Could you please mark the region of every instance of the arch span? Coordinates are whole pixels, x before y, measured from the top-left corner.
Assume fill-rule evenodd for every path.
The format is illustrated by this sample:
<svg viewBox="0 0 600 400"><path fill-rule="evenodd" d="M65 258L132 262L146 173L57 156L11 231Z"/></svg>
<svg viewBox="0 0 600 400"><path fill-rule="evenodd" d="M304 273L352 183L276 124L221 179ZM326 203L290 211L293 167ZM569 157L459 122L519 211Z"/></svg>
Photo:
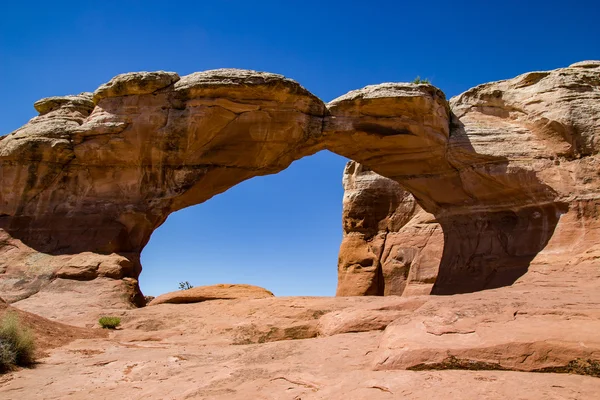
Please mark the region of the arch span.
<svg viewBox="0 0 600 400"><path fill-rule="evenodd" d="M153 231L173 212L212 197L251 177L280 172L295 160L328 149L353 160L407 189L426 212L431 213L444 229L444 249L434 293L452 293L508 283L524 272L528 263L547 243L565 206L558 192L538 176L537 172L494 148L492 152L472 144L472 131L481 132L482 123L512 134L514 129L499 115L510 108L502 94L481 86L463 95L453 103L453 112L442 91L428 84L380 84L353 91L326 104L295 82L275 74L230 69L201 72L182 77L170 72L132 73L118 76L92 93L39 100L35 105L40 115L0 141L0 250L4 277L17 277L28 284L14 285L14 281L3 280L3 293L12 299L25 298L47 283L50 278L91 280L98 277L121 280L136 303L143 303L135 280L140 272L139 254ZM340 286L375 266L373 282L340 294L385 294L376 265L355 256L340 264ZM564 125L539 114L527 127L546 119L546 132ZM526 77L514 78L525 86L539 83ZM518 92L518 84L505 89Z"/></svg>

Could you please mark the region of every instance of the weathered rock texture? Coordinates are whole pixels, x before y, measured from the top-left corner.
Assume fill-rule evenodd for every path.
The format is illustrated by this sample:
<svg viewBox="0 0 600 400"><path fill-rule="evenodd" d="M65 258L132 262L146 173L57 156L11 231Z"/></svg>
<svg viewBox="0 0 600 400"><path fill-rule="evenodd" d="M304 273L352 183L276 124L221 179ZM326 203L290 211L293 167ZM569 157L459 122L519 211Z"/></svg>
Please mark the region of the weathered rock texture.
<svg viewBox="0 0 600 400"><path fill-rule="evenodd" d="M433 215L423 210L410 193L402 189L397 182L374 173L355 161L350 161L344 172L343 226L344 235L339 254L339 274L337 296L356 295L378 295L429 294L437 276L443 248L443 234L440 226Z"/></svg>
<svg viewBox="0 0 600 400"><path fill-rule="evenodd" d="M462 218L461 214L438 216L444 230L445 250L434 292L442 294L475 288L497 287L513 281L528 270L553 266L561 268L596 250L600 237L598 213L600 204L600 142L600 61L590 61L575 64L568 68L553 71L528 73L509 80L478 86L450 100L454 116L449 151L461 171L461 177L471 191L481 191L500 200L501 208L493 213L474 205L469 218ZM497 161L467 164L472 151L495 156ZM481 182L473 177L486 172L492 179Z"/></svg>
<svg viewBox="0 0 600 400"><path fill-rule="evenodd" d="M0 398L8 400L47 399L257 399L312 399L335 400L358 399L557 399L597 399L600 385L600 281L597 267L594 274L579 277L572 267L567 273L543 275L545 283L524 282L492 290L448 296L294 297L270 297L259 299L216 300L192 304L165 304L127 310L104 310L105 315L119 315L122 321L120 328L109 333L110 337L78 340L55 349L33 369L25 369L0 377ZM58 331L48 320L42 326L55 328L58 334L86 332L83 328ZM97 327L97 318L80 318L73 322ZM45 322L39 316L36 325Z"/></svg>
<svg viewBox="0 0 600 400"><path fill-rule="evenodd" d="M210 300L229 299L245 299L273 297L273 293L263 288L257 286L242 284L219 284L217 285L195 287L185 290L181 290L164 294L157 297L151 301L148 305L156 305L166 303L180 304L187 303L196 303Z"/></svg>
<svg viewBox="0 0 600 400"><path fill-rule="evenodd" d="M108 332L105 331L67 325L59 322L49 320L38 315L20 310L20 309L12 307L0 299L0 321L9 313L16 315L20 326L29 330L33 334L35 346L34 355L36 359L47 356L49 351L54 348L61 347L76 340L86 339L103 338L108 337Z"/></svg>
<svg viewBox="0 0 600 400"><path fill-rule="evenodd" d="M32 296L56 278L80 281L100 278L129 279L127 296L119 301L143 303L135 280L140 273L139 255L154 229L173 211L202 202L248 178L280 171L296 159L319 150L314 144L321 131L324 104L296 83L278 75L236 70L220 70L192 74L180 79L177 74L164 72L126 74L118 76L92 94L46 99L35 104L41 115L0 141L0 255L1 291L9 302Z"/></svg>
<svg viewBox="0 0 600 400"><path fill-rule="evenodd" d="M140 270L139 255L153 231L174 211L206 200L251 177L279 172L297 159L325 149L341 154L392 180L413 196L372 185L389 199L377 204L376 216L357 217L366 203L345 204L346 234L341 252L339 294L390 294L427 292L435 277L435 260L442 257L432 293L457 293L508 285L524 274L536 257L587 257L597 235L598 191L598 138L600 119L600 63L592 61L553 71L526 74L510 80L479 86L447 102L442 92L430 85L387 83L352 91L327 105L293 81L274 74L237 70L206 71L182 77L169 72L135 73L118 76L91 94L44 99L34 104L40 115L10 135L0 138L0 291L7 301L39 305L49 289L61 294L91 281L111 288L97 291L97 303L144 303L136 283ZM348 172L347 187L357 190L370 179L368 174ZM108 295L119 286L123 296Z"/></svg>
<svg viewBox="0 0 600 400"><path fill-rule="evenodd" d="M588 61L550 72L533 72L508 80L481 85L450 100L451 115L450 128L444 155L436 165L445 171L446 182L436 181L443 173L399 177L383 169L376 169L393 180L379 176L352 162L347 166L344 177L344 237L340 252L338 294L412 294L411 281L420 282L418 293L425 293L429 288L422 283L435 282L432 293L447 294L497 287L512 283L531 268L558 269L597 256L598 231L599 177L598 141L600 137L600 62ZM424 216L414 201L396 182L408 189L432 215ZM428 151L424 149L406 158L407 162Z"/></svg>

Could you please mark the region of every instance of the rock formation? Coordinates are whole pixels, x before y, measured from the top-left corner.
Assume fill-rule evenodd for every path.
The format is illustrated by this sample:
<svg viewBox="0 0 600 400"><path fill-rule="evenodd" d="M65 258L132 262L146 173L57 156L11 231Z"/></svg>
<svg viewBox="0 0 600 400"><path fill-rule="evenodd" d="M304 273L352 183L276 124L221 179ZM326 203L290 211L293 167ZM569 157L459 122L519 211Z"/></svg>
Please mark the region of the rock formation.
<svg viewBox="0 0 600 400"><path fill-rule="evenodd" d="M278 75L234 70L220 70L191 74L180 79L177 74L164 72L127 74L118 76L91 94L45 99L35 103L40 115L0 141L1 187L0 192L0 271L2 278L0 290L10 302L30 298L42 288L47 292L58 281L71 285L83 280L124 280L122 291L136 304L143 303L136 281L140 271L139 254L152 232L172 212L190 205L200 203L250 177L277 172L287 167L293 160L321 149L313 147L321 131L324 104L296 83ZM130 301L117 296L115 301Z"/></svg>
<svg viewBox="0 0 600 400"><path fill-rule="evenodd" d="M216 285L195 287L185 290L181 290L164 294L157 297L151 301L148 305L156 305L166 303L178 304L189 303L196 303L211 300L236 299L245 299L258 298L273 297L273 293L263 288L257 286L242 284L220 284Z"/></svg>
<svg viewBox="0 0 600 400"><path fill-rule="evenodd" d="M598 140L600 129L600 62L588 61L553 71L524 74L514 79L478 86L447 102L442 92L431 85L390 83L371 86L348 93L326 105L295 82L275 74L236 70L205 71L182 77L169 72L133 73L118 76L92 93L44 99L34 104L40 115L0 141L0 290L5 300L22 305L46 303L46 292L56 296L80 285L95 285L99 303L144 303L137 285L140 253L152 233L172 212L204 201L251 177L279 172L295 160L326 148L356 161L345 176L348 195L370 180L366 168L399 184L397 190L372 185L387 198L369 208L367 191L346 202L338 295L416 293L432 292L439 294L466 292L512 284L533 265L556 265L554 261L596 256L598 203Z"/></svg>
<svg viewBox="0 0 600 400"><path fill-rule="evenodd" d="M600 136L600 61L586 61L556 71L528 73L509 80L480 85L450 100L451 120L445 160L452 166L447 173L448 182L431 184L421 191L414 188L415 182L430 181L430 176L417 175L403 179L387 174L418 198L418 202L434 215L444 234L441 239L432 217L417 218L423 211L413 207L411 197L392 180L364 171L364 167L351 162L345 170L344 227L345 235L340 252L338 294L386 294L390 285L396 294L411 294L411 277L424 276L420 283L436 281L432 293L449 294L502 286L513 282L530 269L556 270L568 265L575 266L598 255L599 166L598 143ZM390 273L390 263L404 272L400 278L386 278ZM439 275L431 261L440 256ZM397 251L389 239L399 237ZM429 199L442 196L432 207ZM423 266L419 263L423 257L427 260ZM428 287L421 285L418 294Z"/></svg>
<svg viewBox="0 0 600 400"><path fill-rule="evenodd" d="M440 226L433 215L423 210L410 193L402 189L397 182L374 173L355 161L350 161L347 165L344 174L343 224L344 236L340 249L339 258L338 296L359 295L402 295L429 294L437 276L443 248L443 234Z"/></svg>
<svg viewBox="0 0 600 400"><path fill-rule="evenodd" d="M438 217L444 229L445 251L434 293L445 294L478 280L480 288L496 287L513 281L529 269L565 267L577 259L598 251L598 214L600 203L599 147L600 131L600 61L585 61L556 71L527 73L510 80L481 85L451 99L450 104L454 114L450 153L464 171L461 175L464 181L471 178L471 190L484 190L491 196L500 198L501 209L491 214L474 206L470 219L458 220L456 216ZM480 165L493 178L484 189L472 177L482 170L463 168L471 151L493 155L503 161Z"/></svg>

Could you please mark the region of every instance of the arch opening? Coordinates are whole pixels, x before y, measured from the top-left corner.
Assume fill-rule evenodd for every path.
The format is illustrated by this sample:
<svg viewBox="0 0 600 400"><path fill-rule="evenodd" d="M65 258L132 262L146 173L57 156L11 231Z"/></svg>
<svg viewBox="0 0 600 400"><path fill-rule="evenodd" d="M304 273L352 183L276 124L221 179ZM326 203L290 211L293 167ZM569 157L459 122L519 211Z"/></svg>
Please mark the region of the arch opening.
<svg viewBox="0 0 600 400"><path fill-rule="evenodd" d="M139 279L141 291L146 295L155 296L178 289L178 283L187 281L195 287L225 283L249 284L266 288L278 296L333 296L336 290L338 249L342 234L340 219L343 193L341 175L346 159L327 151L323 151L296 161L278 174L252 178L201 204L177 211L170 215L165 223L155 230L141 254L142 271Z"/></svg>

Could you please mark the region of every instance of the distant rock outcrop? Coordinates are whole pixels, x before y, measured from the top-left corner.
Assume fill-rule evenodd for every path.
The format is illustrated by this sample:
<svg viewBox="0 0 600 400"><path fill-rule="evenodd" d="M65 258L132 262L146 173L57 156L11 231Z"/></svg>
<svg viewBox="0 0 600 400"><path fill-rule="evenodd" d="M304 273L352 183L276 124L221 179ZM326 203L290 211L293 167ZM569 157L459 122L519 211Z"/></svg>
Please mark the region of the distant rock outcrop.
<svg viewBox="0 0 600 400"><path fill-rule="evenodd" d="M274 297L273 293L263 288L256 286L244 284L218 284L207 286L195 287L185 290L181 290L167 293L156 297L148 304L150 306L167 303L177 304L192 303L196 303L211 300L238 299L253 299L269 297Z"/></svg>
<svg viewBox="0 0 600 400"><path fill-rule="evenodd" d="M442 91L428 84L386 83L352 91L326 105L297 83L279 75L243 70L214 70L183 76L168 72L134 73L118 76L92 93L39 100L35 105L40 115L0 141L0 292L8 302L47 307L52 298L83 286L97 288L88 300L100 307L145 303L136 282L141 270L139 255L152 233L172 212L204 201L251 177L279 172L295 160L326 148L356 161L347 169L346 188L357 200L345 199L345 236L340 255L339 295L434 293L446 294L472 291L512 284L532 268L556 268L597 255L599 200L600 62L588 61L553 71L528 73L510 80L480 85L447 102ZM389 178L379 184L373 173ZM371 189L378 193L370 207Z"/></svg>

